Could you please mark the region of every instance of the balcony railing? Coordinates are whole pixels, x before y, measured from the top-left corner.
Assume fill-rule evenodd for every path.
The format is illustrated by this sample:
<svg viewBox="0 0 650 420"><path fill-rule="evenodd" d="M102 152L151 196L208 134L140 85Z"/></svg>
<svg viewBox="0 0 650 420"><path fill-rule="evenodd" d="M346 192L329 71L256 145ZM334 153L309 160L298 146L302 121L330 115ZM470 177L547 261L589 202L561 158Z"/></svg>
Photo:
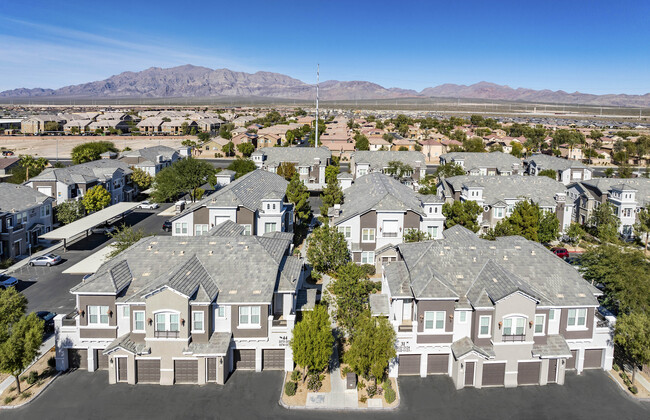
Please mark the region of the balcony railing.
<svg viewBox="0 0 650 420"><path fill-rule="evenodd" d="M525 333L522 335L502 335L502 342L521 342L525 341L526 337Z"/></svg>
<svg viewBox="0 0 650 420"><path fill-rule="evenodd" d="M72 326L72 327L76 326L76 319L78 315L77 311L73 311L68 314L62 319L62 326Z"/></svg>
<svg viewBox="0 0 650 420"><path fill-rule="evenodd" d="M386 238L393 237L397 237L398 235L398 233L396 232L383 232L382 237Z"/></svg>
<svg viewBox="0 0 650 420"><path fill-rule="evenodd" d="M411 325L399 325L398 328L398 332L412 332L413 330L413 326Z"/></svg>
<svg viewBox="0 0 650 420"><path fill-rule="evenodd" d="M178 331L154 331L154 337L157 338L179 338L180 332Z"/></svg>

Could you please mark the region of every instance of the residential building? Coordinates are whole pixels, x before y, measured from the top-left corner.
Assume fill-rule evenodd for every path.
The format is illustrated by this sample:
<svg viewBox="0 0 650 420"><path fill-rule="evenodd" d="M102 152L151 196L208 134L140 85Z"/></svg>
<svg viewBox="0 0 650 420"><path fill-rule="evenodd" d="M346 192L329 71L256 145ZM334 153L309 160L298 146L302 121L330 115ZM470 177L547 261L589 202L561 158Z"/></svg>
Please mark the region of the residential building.
<svg viewBox="0 0 650 420"><path fill-rule="evenodd" d="M627 179L613 178L597 178L575 183L568 186L569 199L573 201L574 205L573 220L578 223L583 224L588 223L593 211L606 201L612 205L614 213L620 220L619 233L625 237L629 238L634 236L634 225L637 221L637 214L643 208L650 209L650 179L644 178L631 178Z"/></svg>
<svg viewBox="0 0 650 420"><path fill-rule="evenodd" d="M422 140L418 142L422 148L422 153L425 155L427 163L433 163L438 164L441 155L447 152L448 148L440 139L434 139L430 139Z"/></svg>
<svg viewBox="0 0 650 420"><path fill-rule="evenodd" d="M293 232L293 205L287 202L285 194L288 183L283 177L263 170L259 169L245 175L195 203L176 216L171 219L173 236L193 236L206 235L210 230L224 221L229 220L245 227L245 235L260 235L271 232Z"/></svg>
<svg viewBox="0 0 650 420"><path fill-rule="evenodd" d="M97 130L105 132L116 130L126 133L130 131L130 126L126 120L114 119L107 119L103 120L98 120L90 123L87 127L88 131L93 132Z"/></svg>
<svg viewBox="0 0 650 420"><path fill-rule="evenodd" d="M0 182L4 182L12 176L11 170L19 166L20 166L20 157L5 157L0 159Z"/></svg>
<svg viewBox="0 0 650 420"><path fill-rule="evenodd" d="M522 161L518 158L512 155L500 152L483 153L479 152L454 152L444 154L439 157L441 164L453 163L462 167L468 175L480 175L484 176L507 175L523 175Z"/></svg>
<svg viewBox="0 0 650 420"><path fill-rule="evenodd" d="M441 240L397 245L398 260L387 265L382 276L382 293L370 301L375 304L374 314L386 313L397 334L397 361L389 367L389 376L414 375L424 376L438 374L450 376L456 388L475 387L563 384L567 370L580 373L587 369L611 370L614 350L612 338L614 318L601 315L597 298L602 293L582 278L579 272L541 245L518 236L499 238L495 241L483 240L459 224L445 231Z"/></svg>
<svg viewBox="0 0 650 420"><path fill-rule="evenodd" d="M369 150L372 151L388 150L391 148L391 144L387 141L382 138L382 136L371 136L368 138L369 146Z"/></svg>
<svg viewBox="0 0 650 420"><path fill-rule="evenodd" d="M162 132L162 125L164 122L163 118L159 117L148 117L137 123L137 127L141 133L148 134L154 134Z"/></svg>
<svg viewBox="0 0 650 420"><path fill-rule="evenodd" d="M377 172L355 178L353 185L344 189L344 202L329 209L328 214L331 226L335 226L345 237L352 255L352 261L363 264L375 264L379 270L382 265L396 258L395 245L402 243L407 232L411 229L422 231L434 240L441 237L445 218L442 214L443 201L435 195L422 195L391 177Z"/></svg>
<svg viewBox="0 0 650 420"><path fill-rule="evenodd" d="M447 202L460 201L475 201L484 211L478 216L478 222L483 231L495 227L498 222L510 216L518 202L525 200L531 200L539 205L542 210L555 213L560 223L560 230L565 231L571 223L573 211L573 202L567 199L567 187L561 183L546 177L531 177L515 175L507 176L481 176L466 175L446 178L441 181L438 186L438 195Z"/></svg>
<svg viewBox="0 0 650 420"><path fill-rule="evenodd" d="M54 131L59 131L62 125L66 123L66 120L60 116L54 115L35 115L21 121L21 132L24 134L28 134L35 135L40 134L46 132L46 125L52 125L56 124L57 129Z"/></svg>
<svg viewBox="0 0 650 420"><path fill-rule="evenodd" d="M201 132L215 133L219 130L221 126L224 122L218 118L204 118L200 119L196 119L196 123Z"/></svg>
<svg viewBox="0 0 650 420"><path fill-rule="evenodd" d="M258 138L257 134L245 132L237 134L233 134L232 138L231 139L232 143L236 146L243 143L250 143L254 145L257 149L257 142Z"/></svg>
<svg viewBox="0 0 650 420"><path fill-rule="evenodd" d="M408 165L412 170L412 172L403 174L402 178L405 184L409 185L413 184L417 187L418 181L426 176L426 162L425 157L421 152L411 151L355 151L350 158L350 171L355 178L374 172L386 173L390 163L397 161L404 165Z"/></svg>
<svg viewBox="0 0 650 420"><path fill-rule="evenodd" d="M196 131L198 131L198 126L195 121L179 118L175 118L168 121L164 121L161 127L162 133L174 135L180 135L189 134L193 128ZM187 130L187 133L184 131Z"/></svg>
<svg viewBox="0 0 650 420"><path fill-rule="evenodd" d="M0 260L18 257L22 255L31 254L30 249L38 244L40 235L52 230L52 205L53 199L31 188L25 186L7 183L0 183Z"/></svg>
<svg viewBox="0 0 650 420"><path fill-rule="evenodd" d="M257 142L257 148L267 148L282 145L282 140L280 136L276 134L262 134L258 135Z"/></svg>
<svg viewBox="0 0 650 420"><path fill-rule="evenodd" d="M120 155L119 160L127 164L132 168L138 168L143 170L153 177L163 169L171 165L182 158L178 150L165 146L153 146L151 147L123 152Z"/></svg>
<svg viewBox="0 0 650 420"><path fill-rule="evenodd" d="M130 201L137 195L130 179L132 172L127 163L113 159L103 159L63 168L48 168L35 177L30 178L26 185L46 195L54 198L57 204L72 200L80 200L90 188L99 185L103 186L111 195L113 204L124 201Z"/></svg>
<svg viewBox="0 0 650 420"><path fill-rule="evenodd" d="M538 175L541 171L549 169L555 171L557 175L556 179L566 185L575 182L585 181L592 179L593 170L585 165L578 161L564 159L542 154L536 154L525 160L524 163L526 166L526 173L534 176Z"/></svg>
<svg viewBox="0 0 650 420"><path fill-rule="evenodd" d="M90 126L94 120L72 120L65 123L63 127L65 134L72 134L73 130L79 133L84 133L90 131Z"/></svg>
<svg viewBox="0 0 650 420"><path fill-rule="evenodd" d="M325 147L267 147L256 150L250 157L258 167L273 173L276 173L279 166L284 163L293 164L300 177L301 181L310 189L319 190L323 188L326 184L325 175L325 168L330 164L331 158L331 152Z"/></svg>
<svg viewBox="0 0 650 420"><path fill-rule="evenodd" d="M90 277L70 290L76 300L77 313L67 316L59 315L55 318L56 340L56 364L58 371L72 368L108 370L109 383L150 383L168 385L183 383L200 384L212 383L224 384L232 370L294 370L290 342L296 315L296 295L303 282L303 259L291 256L291 240L276 235L262 236L147 237L104 264Z"/></svg>

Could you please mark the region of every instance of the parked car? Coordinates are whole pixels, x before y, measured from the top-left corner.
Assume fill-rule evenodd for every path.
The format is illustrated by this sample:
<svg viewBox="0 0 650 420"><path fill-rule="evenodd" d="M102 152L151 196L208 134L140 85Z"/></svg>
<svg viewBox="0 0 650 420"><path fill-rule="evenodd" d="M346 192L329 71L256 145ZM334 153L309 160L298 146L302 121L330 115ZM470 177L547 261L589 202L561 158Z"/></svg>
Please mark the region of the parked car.
<svg viewBox="0 0 650 420"><path fill-rule="evenodd" d="M568 250L566 248L554 247L555 248L551 248L551 252L552 252L559 257L565 259L567 259L569 256Z"/></svg>
<svg viewBox="0 0 650 420"><path fill-rule="evenodd" d="M101 234L107 234L115 232L117 229L116 227L108 224L104 224L95 227L91 229L92 233Z"/></svg>
<svg viewBox="0 0 650 420"><path fill-rule="evenodd" d="M62 258L60 256L53 254L47 254L39 257L33 258L29 261L29 266L50 266L58 264L62 262Z"/></svg>
<svg viewBox="0 0 650 420"><path fill-rule="evenodd" d="M36 312L37 317L44 321L44 332L46 333L53 332L54 330L54 319L57 314L53 312L45 311L40 311Z"/></svg>
<svg viewBox="0 0 650 420"><path fill-rule="evenodd" d="M2 152L2 156L13 156L14 154L14 152L10 150L3 150Z"/></svg>
<svg viewBox="0 0 650 420"><path fill-rule="evenodd" d="M143 209L155 209L159 208L159 205L156 203L152 203L148 201L143 201L138 207L138 208Z"/></svg>
<svg viewBox="0 0 650 420"><path fill-rule="evenodd" d="M0 277L0 288L5 289L8 287L15 286L18 284L18 280L16 278L12 277L4 276L5 275L1 276Z"/></svg>
<svg viewBox="0 0 650 420"><path fill-rule="evenodd" d="M89 273L91 274L87 274L83 276L82 281L83 282L84 282L91 277L94 273Z"/></svg>
<svg viewBox="0 0 650 420"><path fill-rule="evenodd" d="M171 221L167 220L163 222L162 229L164 231L171 232L172 228L172 224Z"/></svg>

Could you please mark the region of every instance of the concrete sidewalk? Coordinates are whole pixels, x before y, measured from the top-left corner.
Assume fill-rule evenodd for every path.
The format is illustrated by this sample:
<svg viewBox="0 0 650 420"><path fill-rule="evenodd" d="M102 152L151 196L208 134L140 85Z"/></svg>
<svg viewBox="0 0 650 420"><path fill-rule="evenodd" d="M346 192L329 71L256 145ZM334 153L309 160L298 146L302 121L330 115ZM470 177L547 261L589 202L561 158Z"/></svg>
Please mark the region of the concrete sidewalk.
<svg viewBox="0 0 650 420"><path fill-rule="evenodd" d="M48 351L55 346L55 335L53 334L40 346L40 353L38 357L29 365L25 371L38 361L42 357L47 354ZM3 381L0 385L0 394L10 387L15 384L15 379L12 375ZM23 371L21 375L25 372Z"/></svg>
<svg viewBox="0 0 650 420"><path fill-rule="evenodd" d="M338 346L335 346L332 356L332 368L330 372L331 392L327 393L312 392L308 393L305 408L312 408L334 410L347 409L354 408L358 408L358 393L357 389L351 390L346 389L346 384L345 380L341 378L338 353Z"/></svg>

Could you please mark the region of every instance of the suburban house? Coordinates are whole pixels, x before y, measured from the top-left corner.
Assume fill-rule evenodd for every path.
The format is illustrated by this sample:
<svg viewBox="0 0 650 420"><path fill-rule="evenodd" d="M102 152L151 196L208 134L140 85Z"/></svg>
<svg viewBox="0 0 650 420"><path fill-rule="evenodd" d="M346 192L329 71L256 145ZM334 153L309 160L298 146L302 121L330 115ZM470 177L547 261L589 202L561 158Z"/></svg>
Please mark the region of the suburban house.
<svg viewBox="0 0 650 420"><path fill-rule="evenodd" d="M30 253L30 247L38 245L38 238L41 234L51 231L53 222L52 198L33 189L25 186L7 183L0 183L0 260L18 257Z"/></svg>
<svg viewBox="0 0 650 420"><path fill-rule="evenodd" d="M4 181L12 176L11 170L20 166L20 157L5 157L0 159L0 182L6 182Z"/></svg>
<svg viewBox="0 0 650 420"><path fill-rule="evenodd" d="M55 199L57 205L70 200L81 200L88 189L98 185L103 186L112 196L112 204L131 200L135 197L136 193L130 179L132 171L127 163L113 159L104 159L62 168L48 168L36 176L29 179L25 185Z"/></svg>
<svg viewBox="0 0 650 420"><path fill-rule="evenodd" d="M331 158L331 154L330 150L324 147L312 148L314 147L267 147L256 150L251 156L257 167L271 172L276 173L279 166L283 163L293 164L303 183L309 188L318 190L323 188L326 184L325 177L325 168L330 164Z"/></svg>
<svg viewBox="0 0 650 420"><path fill-rule="evenodd" d="M479 152L454 152L444 154L439 157L441 164L453 163L462 167L468 175L486 175L490 176L501 175L523 175L522 163L520 159L512 155L500 152L483 153Z"/></svg>
<svg viewBox="0 0 650 420"><path fill-rule="evenodd" d="M132 168L138 168L143 170L153 177L163 169L171 165L182 158L178 150L165 146L154 146L141 149L128 151L120 153L119 160L127 164Z"/></svg>
<svg viewBox="0 0 650 420"><path fill-rule="evenodd" d="M389 163L396 161L411 168L412 172L406 173L401 177L406 185L417 185L418 181L425 177L427 168L425 157L421 152L411 151L355 151L350 158L350 171L355 178L360 177L373 172L385 173L389 167Z"/></svg>
<svg viewBox="0 0 650 420"><path fill-rule="evenodd" d="M593 170L585 165L578 161L564 159L542 154L536 154L525 160L526 169L526 173L533 176L538 175L541 171L549 169L555 171L557 175L556 179L566 185L575 182L586 181L592 179Z"/></svg>
<svg viewBox="0 0 650 420"><path fill-rule="evenodd" d="M445 178L438 184L438 195L447 202L460 201L474 201L483 208L483 212L478 216L478 222L482 230L495 227L498 222L510 216L518 202L525 200L531 200L539 205L541 209L555 213L560 223L560 230L565 231L571 223L573 211L573 202L567 198L567 187L561 183L546 177L531 177L515 175L507 176L481 176L465 175Z"/></svg>
<svg viewBox="0 0 650 420"><path fill-rule="evenodd" d="M283 177L263 170L258 169L243 176L236 180L229 183L222 188L190 206L182 212L171 219L173 236L194 236L207 235L211 229L225 221L229 220L245 227L244 235L260 235L271 232L293 232L293 205L287 202L285 196L288 183Z"/></svg>
<svg viewBox="0 0 650 420"><path fill-rule="evenodd" d="M279 135L275 134L267 133L269 134L264 134L258 135L257 142L257 147L264 148L278 146L282 145L282 139Z"/></svg>
<svg viewBox="0 0 650 420"><path fill-rule="evenodd" d="M335 226L345 237L352 255L352 260L358 263L375 265L380 269L383 264L396 259L395 246L403 242L405 233L412 229L422 231L431 239L441 238L445 218L442 214L443 201L435 195L422 195L389 176L375 172L355 179L353 184L344 190L344 203L330 208L328 214L331 226Z"/></svg>
<svg viewBox="0 0 650 420"><path fill-rule="evenodd" d="M650 208L650 179L644 178L631 178L627 179L613 178L597 178L572 184L568 186L569 199L573 201L574 205L573 221L582 224L588 223L593 211L603 203L608 202L612 205L614 213L620 220L619 233L628 238L634 236L634 225L637 221L637 214L641 208Z"/></svg>
<svg viewBox="0 0 650 420"><path fill-rule="evenodd" d="M56 340L56 364L58 371L72 368L108 370L109 382L146 383L169 385L181 383L202 384L210 383L223 384L234 369L293 371L292 351L289 345L296 317L296 295L303 282L303 259L291 255L291 240L272 235L263 236L146 237L116 257L106 262L90 277L70 290L75 295L77 311L70 315L59 315L55 318Z"/></svg>
<svg viewBox="0 0 650 420"><path fill-rule="evenodd" d="M422 152L425 156L427 162L432 163L438 163L441 155L447 152L448 148L439 138L428 138L430 139L421 140L418 142L422 148Z"/></svg>
<svg viewBox="0 0 650 420"><path fill-rule="evenodd" d="M476 387L563 384L566 371L581 372L586 369L611 369L614 349L612 338L614 318L600 314L597 297L601 292L584 280L574 268L539 244L517 236L499 238L495 241L484 240L459 224L443 232L444 240L398 244L398 260L387 265L382 276L382 292L371 299L374 314L387 316L397 333L397 359L390 367L389 375L449 375L457 388Z"/></svg>
<svg viewBox="0 0 650 420"><path fill-rule="evenodd" d="M388 141L384 140L382 136L369 136L368 138L369 146L369 150L372 151L388 150L391 148L391 144Z"/></svg>
<svg viewBox="0 0 650 420"><path fill-rule="evenodd" d="M224 121L218 118L202 118L195 120L198 127L202 132L215 133L219 130Z"/></svg>
<svg viewBox="0 0 650 420"><path fill-rule="evenodd" d="M258 135L253 133L243 132L244 133L234 134L233 135L232 139L231 137L231 142L236 146L240 144L246 143L250 143L253 144L257 149L257 145Z"/></svg>

